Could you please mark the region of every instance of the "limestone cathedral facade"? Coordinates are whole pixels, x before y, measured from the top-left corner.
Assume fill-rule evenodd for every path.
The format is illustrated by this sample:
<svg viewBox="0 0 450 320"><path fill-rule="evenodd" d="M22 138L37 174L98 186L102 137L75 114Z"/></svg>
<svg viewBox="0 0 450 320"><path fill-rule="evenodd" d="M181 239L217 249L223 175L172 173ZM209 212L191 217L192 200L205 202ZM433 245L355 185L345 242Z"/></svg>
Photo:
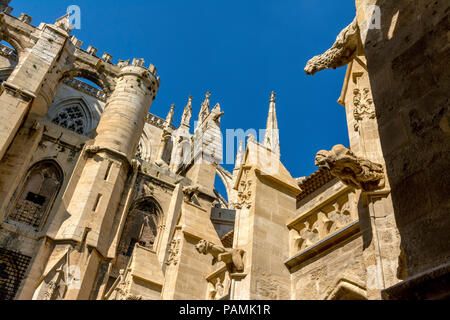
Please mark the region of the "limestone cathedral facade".
<svg viewBox="0 0 450 320"><path fill-rule="evenodd" d="M386 44L368 30L363 5L377 2L383 9L384 1L357 1L357 17L338 37L331 49L309 61L305 69L307 74L348 65L340 100L347 117L350 146L337 145L330 150L319 151L316 156L317 171L306 177L294 178L281 162L275 95L270 96L266 133L263 142L257 142L252 135L239 148L233 173L220 166L222 155L220 120L224 113L218 103L212 108L209 91L202 104L196 127L192 127L192 97L188 97L181 120L174 120L174 105L164 120L148 112L159 91L160 80L154 65L146 66L143 59L121 60L115 65L108 53L99 55L95 47L81 48L82 42L70 33L69 18L65 16L52 23L31 24L32 18L24 13L14 17L11 6L1 5L0 37L11 46L0 45L0 299L70 300L229 299L365 299L432 298L448 296L449 288L440 279L448 275L448 219L441 219L442 228L433 231L440 251L425 257L417 250L431 235L403 218L397 194L401 174L392 169L396 162L386 145L385 118L379 116L385 105L380 93L383 84L369 59L376 62L375 43L389 62L391 50L385 49ZM422 1L437 12L428 28L440 36L448 9L446 2ZM227 191L227 201L214 187L215 179L222 179ZM407 80L410 75L402 65L410 58L392 64ZM391 38L406 27L401 23L396 30L389 23L386 32ZM410 142L398 140L389 141L399 153ZM423 231L424 240L411 239L407 226L414 231ZM431 15L427 8L416 6L416 11ZM398 90L397 107L405 101ZM414 36L428 38L432 36L424 31ZM81 79L96 83L101 89L94 88ZM427 125L418 123L419 128L425 135ZM422 83L425 92L433 86Z"/></svg>

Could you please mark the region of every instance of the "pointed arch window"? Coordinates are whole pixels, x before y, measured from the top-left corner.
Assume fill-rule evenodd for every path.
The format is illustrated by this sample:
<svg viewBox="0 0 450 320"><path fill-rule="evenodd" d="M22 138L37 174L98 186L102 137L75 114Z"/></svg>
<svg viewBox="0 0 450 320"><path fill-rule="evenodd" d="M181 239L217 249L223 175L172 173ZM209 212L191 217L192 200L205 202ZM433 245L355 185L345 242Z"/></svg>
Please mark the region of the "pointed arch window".
<svg viewBox="0 0 450 320"><path fill-rule="evenodd" d="M48 110L47 119L60 126L82 135L88 135L91 131L97 127L101 113L97 106L89 102L83 97L72 97L56 101Z"/></svg>
<svg viewBox="0 0 450 320"><path fill-rule="evenodd" d="M22 183L16 191L11 210L7 219L28 225L36 229L40 228L53 204L62 184L63 180L62 170L56 162L49 160L45 160L37 163L31 167Z"/></svg>
<svg viewBox="0 0 450 320"><path fill-rule="evenodd" d="M136 243L137 243L152 250L157 237L160 214L159 207L153 199L145 199L136 203L131 209L126 221L119 246L121 248L120 253L126 256L131 256Z"/></svg>

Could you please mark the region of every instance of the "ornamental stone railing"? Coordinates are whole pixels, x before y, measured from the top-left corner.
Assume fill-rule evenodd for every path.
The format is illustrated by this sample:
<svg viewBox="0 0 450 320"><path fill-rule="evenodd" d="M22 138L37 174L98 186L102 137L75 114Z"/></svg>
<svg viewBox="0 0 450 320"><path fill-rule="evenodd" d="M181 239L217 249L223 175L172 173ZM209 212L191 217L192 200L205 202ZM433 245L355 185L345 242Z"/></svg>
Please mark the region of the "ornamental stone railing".
<svg viewBox="0 0 450 320"><path fill-rule="evenodd" d="M2 44L0 44L0 55L4 56L8 58L17 62L18 61L18 57L16 51L13 49L6 46Z"/></svg>
<svg viewBox="0 0 450 320"><path fill-rule="evenodd" d="M65 84L76 89L85 93L100 100L101 101L106 102L107 97L106 96L105 92L75 78L68 78L64 80L64 84Z"/></svg>
<svg viewBox="0 0 450 320"><path fill-rule="evenodd" d="M359 222L358 218L357 205L355 201L355 192L353 188L345 186L340 182L329 190L329 196L314 205L310 206L287 225L290 231L290 254L291 258L284 263L290 268L321 253L350 237L359 231Z"/></svg>

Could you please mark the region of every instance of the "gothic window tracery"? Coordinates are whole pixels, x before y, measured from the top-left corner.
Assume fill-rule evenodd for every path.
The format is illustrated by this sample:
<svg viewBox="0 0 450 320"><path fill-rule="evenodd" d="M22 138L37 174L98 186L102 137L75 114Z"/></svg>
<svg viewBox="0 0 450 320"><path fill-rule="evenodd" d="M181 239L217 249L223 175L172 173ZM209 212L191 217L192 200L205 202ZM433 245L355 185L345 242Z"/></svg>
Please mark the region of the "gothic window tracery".
<svg viewBox="0 0 450 320"><path fill-rule="evenodd" d="M61 168L53 161L43 161L34 165L30 168L22 185L19 185L17 194L10 213L7 219L29 225L38 229L52 205L61 186L63 178Z"/></svg>
<svg viewBox="0 0 450 320"><path fill-rule="evenodd" d="M52 120L53 123L82 135L85 135L86 118L83 111L79 105L74 104L66 107L60 110Z"/></svg>

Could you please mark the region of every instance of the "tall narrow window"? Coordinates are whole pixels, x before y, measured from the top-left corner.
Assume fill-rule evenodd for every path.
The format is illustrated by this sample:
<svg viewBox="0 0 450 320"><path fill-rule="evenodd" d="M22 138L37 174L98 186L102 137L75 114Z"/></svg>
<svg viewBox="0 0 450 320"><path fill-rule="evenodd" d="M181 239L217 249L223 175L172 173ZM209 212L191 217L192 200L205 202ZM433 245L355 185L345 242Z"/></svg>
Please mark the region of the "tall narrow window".
<svg viewBox="0 0 450 320"><path fill-rule="evenodd" d="M96 200L93 207L92 211L96 212L100 201L102 196L101 194L98 194L96 198Z"/></svg>
<svg viewBox="0 0 450 320"><path fill-rule="evenodd" d="M37 163L31 167L22 183L15 192L16 196L13 203L12 209L8 217L8 219L29 225L38 230L52 206L62 184L63 177L61 169L55 162L50 160Z"/></svg>
<svg viewBox="0 0 450 320"><path fill-rule="evenodd" d="M104 180L108 180L109 175L111 170L112 164L112 162L110 161L108 161L108 164L106 172L104 178Z"/></svg>

